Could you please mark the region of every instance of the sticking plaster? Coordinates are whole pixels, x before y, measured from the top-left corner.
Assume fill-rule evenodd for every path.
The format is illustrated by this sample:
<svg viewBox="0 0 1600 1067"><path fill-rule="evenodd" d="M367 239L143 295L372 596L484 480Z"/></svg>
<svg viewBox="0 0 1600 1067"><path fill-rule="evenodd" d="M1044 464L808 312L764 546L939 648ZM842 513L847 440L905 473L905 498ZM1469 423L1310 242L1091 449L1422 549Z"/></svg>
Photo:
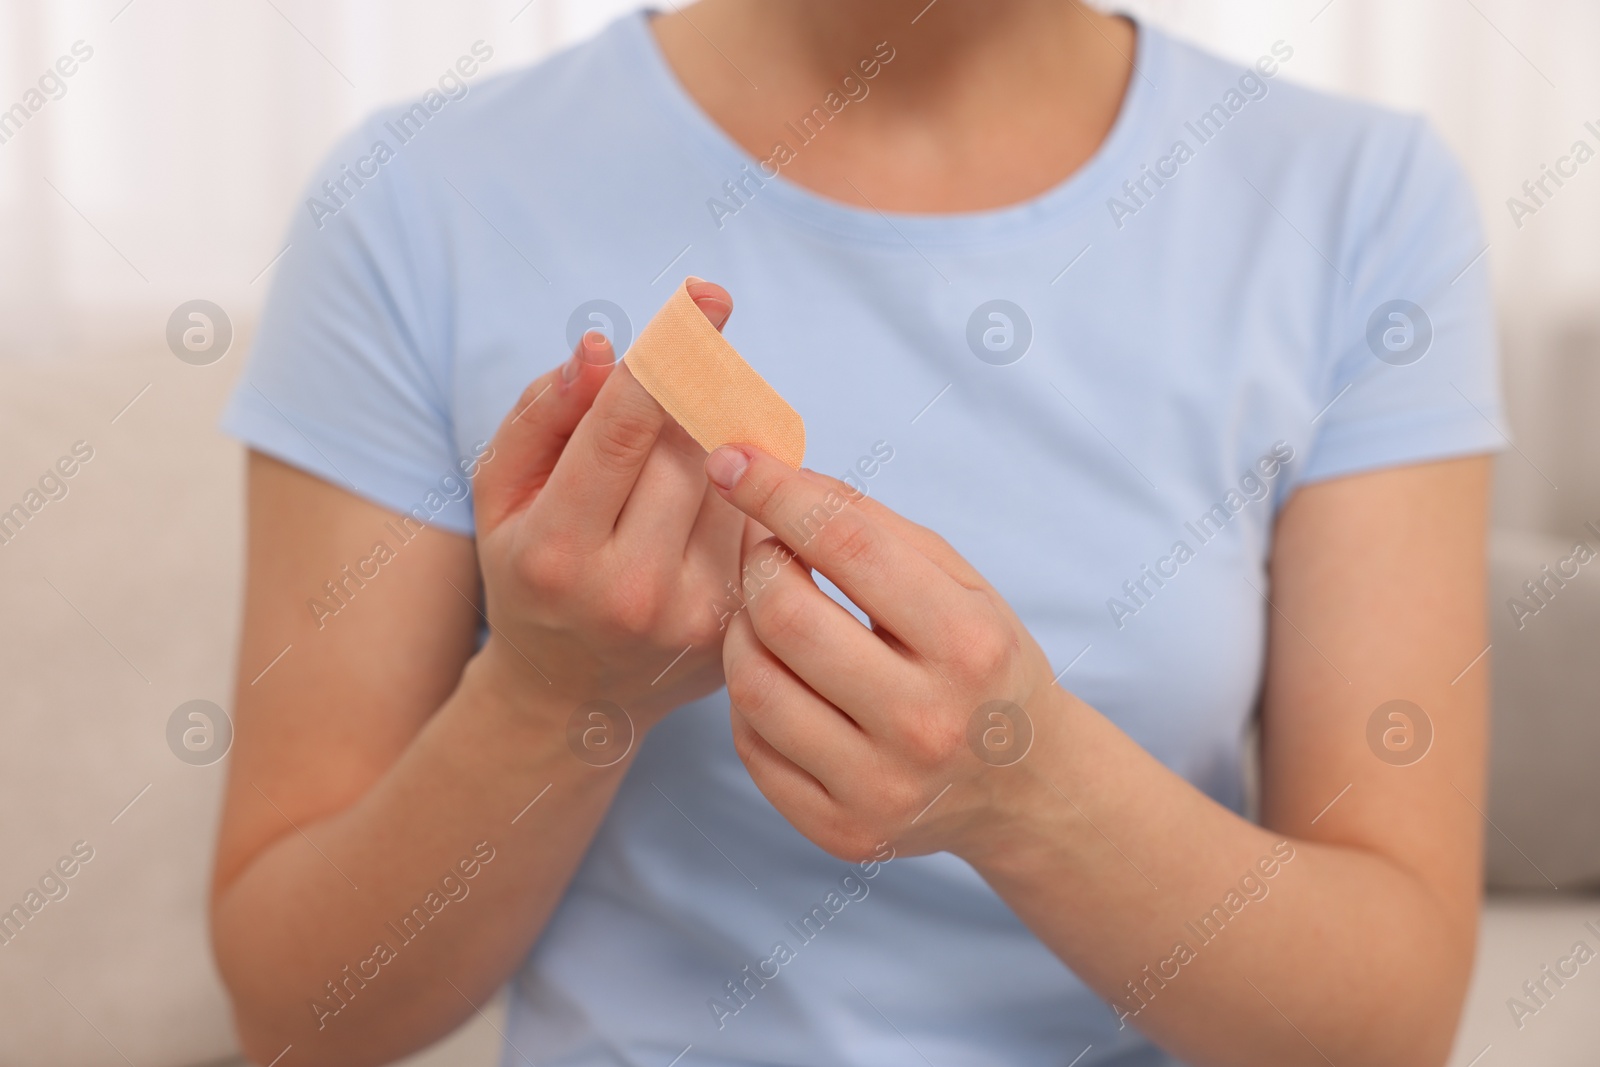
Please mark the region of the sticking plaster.
<svg viewBox="0 0 1600 1067"><path fill-rule="evenodd" d="M805 452L805 429L800 415L749 365L710 322L688 294L686 279L640 333L623 359L635 377L675 420L708 452L724 444L751 444L798 470Z"/></svg>

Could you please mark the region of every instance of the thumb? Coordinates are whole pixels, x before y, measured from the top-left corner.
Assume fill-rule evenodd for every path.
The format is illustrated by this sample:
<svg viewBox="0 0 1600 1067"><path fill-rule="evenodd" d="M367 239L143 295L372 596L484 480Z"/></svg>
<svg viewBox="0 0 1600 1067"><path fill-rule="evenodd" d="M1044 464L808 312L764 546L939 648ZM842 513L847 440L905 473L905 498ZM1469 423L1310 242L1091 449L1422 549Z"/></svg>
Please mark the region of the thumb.
<svg viewBox="0 0 1600 1067"><path fill-rule="evenodd" d="M716 284L692 276L686 279L686 291L713 326L721 332L732 312L732 299L724 288Z"/></svg>
<svg viewBox="0 0 1600 1067"><path fill-rule="evenodd" d="M532 381L507 413L491 443L493 462L481 462L473 487L476 526L480 534L494 528L533 499L546 484L566 444L614 368L617 355L605 334L592 330L583 335L569 360ZM691 277L687 291L710 322L720 330L732 313L732 300L725 288Z"/></svg>
<svg viewBox="0 0 1600 1067"><path fill-rule="evenodd" d="M491 441L493 462L481 464L473 485L476 526L480 535L498 526L513 512L526 505L545 484L568 439L612 371L616 358L609 340L597 330L584 333L569 360L531 381L509 410Z"/></svg>

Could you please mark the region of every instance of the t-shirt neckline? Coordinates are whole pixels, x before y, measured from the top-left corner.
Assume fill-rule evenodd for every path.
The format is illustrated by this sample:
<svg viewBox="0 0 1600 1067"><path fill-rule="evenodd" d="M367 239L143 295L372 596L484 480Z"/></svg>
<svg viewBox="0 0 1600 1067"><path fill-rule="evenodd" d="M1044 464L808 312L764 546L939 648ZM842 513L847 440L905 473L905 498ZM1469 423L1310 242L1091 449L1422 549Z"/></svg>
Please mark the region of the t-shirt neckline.
<svg viewBox="0 0 1600 1067"><path fill-rule="evenodd" d="M1108 178L1112 180L1145 123L1144 118L1164 74L1165 42L1158 30L1127 12L1115 12L1133 22L1136 29L1134 71L1110 131L1087 161L1055 185L1029 199L994 209L953 213L882 212L834 201L780 175L768 178L759 166L760 161L717 125L681 83L657 44L648 22L658 12L645 7L620 20L618 31L629 54L627 67L640 77L642 95L661 110L669 125L697 148L693 155L708 172L707 197L724 198L723 181L740 179L746 167L765 182L751 199L839 237L880 243L956 245L993 242L1019 234L1036 235L1059 221L1077 218L1084 206L1095 201Z"/></svg>

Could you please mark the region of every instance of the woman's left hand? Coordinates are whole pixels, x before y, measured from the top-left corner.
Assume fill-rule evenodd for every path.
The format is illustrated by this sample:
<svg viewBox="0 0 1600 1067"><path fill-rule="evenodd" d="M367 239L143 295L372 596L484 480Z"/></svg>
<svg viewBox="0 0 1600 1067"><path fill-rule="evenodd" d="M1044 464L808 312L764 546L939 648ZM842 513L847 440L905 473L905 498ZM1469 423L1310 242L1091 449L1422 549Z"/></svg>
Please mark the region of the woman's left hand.
<svg viewBox="0 0 1600 1067"><path fill-rule="evenodd" d="M765 529L746 534L741 571L743 608L731 617L723 651L735 746L758 788L803 835L831 854L854 862L889 840L902 855L947 850L970 860L1005 844L1006 829L1050 791L1049 777L1030 774L1024 756L1058 734L1074 698L1054 685L1048 659L998 593L943 539L832 478L807 470L795 471L751 446L728 446L707 458L706 473L727 499ZM811 569L827 577L872 620L871 630L815 585Z"/></svg>

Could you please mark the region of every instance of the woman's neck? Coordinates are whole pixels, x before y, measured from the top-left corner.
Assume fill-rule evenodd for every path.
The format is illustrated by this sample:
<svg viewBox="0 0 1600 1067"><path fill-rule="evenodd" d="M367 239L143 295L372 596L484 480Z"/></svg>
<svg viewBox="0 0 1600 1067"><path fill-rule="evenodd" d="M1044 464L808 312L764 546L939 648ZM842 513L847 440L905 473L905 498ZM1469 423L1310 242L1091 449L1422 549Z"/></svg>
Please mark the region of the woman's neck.
<svg viewBox="0 0 1600 1067"><path fill-rule="evenodd" d="M653 21L663 53L690 94L727 133L755 157L766 160L777 142L789 143L795 154L780 167L785 177L832 199L891 211L954 212L994 208L1029 198L1060 182L1094 153L1115 120L1132 71L1135 32L1131 23L1061 0L781 0L706 0ZM831 93L849 101L815 138L797 146L788 125L822 105Z"/></svg>

